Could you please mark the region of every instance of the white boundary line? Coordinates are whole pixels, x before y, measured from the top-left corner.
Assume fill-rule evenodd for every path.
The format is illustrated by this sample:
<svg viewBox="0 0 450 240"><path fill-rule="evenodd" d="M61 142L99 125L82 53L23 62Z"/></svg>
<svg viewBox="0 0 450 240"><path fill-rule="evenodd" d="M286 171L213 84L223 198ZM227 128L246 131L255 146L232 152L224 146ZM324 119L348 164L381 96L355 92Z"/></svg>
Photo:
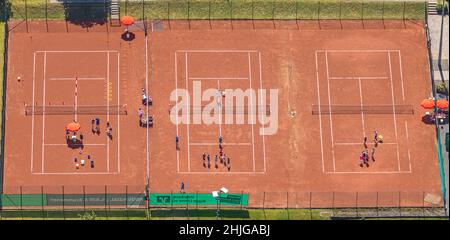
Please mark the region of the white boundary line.
<svg viewBox="0 0 450 240"><path fill-rule="evenodd" d="M97 80L105 80L105 78L103 77L81 77L83 78L75 77L52 77L54 78L49 78L50 81L65 81L82 80L90 81Z"/></svg>
<svg viewBox="0 0 450 240"><path fill-rule="evenodd" d="M410 173L412 170L411 162L411 158L409 146L409 134L407 122L405 121L406 136L407 144L407 152L408 156L409 168Z"/></svg>
<svg viewBox="0 0 450 240"><path fill-rule="evenodd" d="M263 144L263 158L264 172L265 174L267 170L266 167L266 162L265 145L265 129L264 127L262 128L263 132L262 138ZM262 69L261 56L261 52L258 52L259 64L259 75L260 85L260 89L263 89L262 80ZM263 122L265 122L265 118L266 116L263 112L262 114Z"/></svg>
<svg viewBox="0 0 450 240"><path fill-rule="evenodd" d="M40 50L35 52L40 53L98 53L113 52L118 53L118 51L112 50L76 50L72 51L60 50Z"/></svg>
<svg viewBox="0 0 450 240"><path fill-rule="evenodd" d="M225 143L225 142L221 145L228 146L249 146L253 144L251 143ZM191 146L213 146L218 145L217 143L213 143L207 142L205 143L190 143Z"/></svg>
<svg viewBox="0 0 450 240"><path fill-rule="evenodd" d="M363 107L363 103L362 86L361 79L358 79L359 86L360 100L360 106L362 110ZM361 111L362 131L363 129L363 138L366 137L365 124L364 115L364 111Z"/></svg>
<svg viewBox="0 0 450 240"><path fill-rule="evenodd" d="M386 53L390 51L400 51L397 49L386 49L370 50L355 50L347 49L349 50L342 49L338 49L332 50L329 49L325 50L317 50L317 52L386 52Z"/></svg>
<svg viewBox="0 0 450 240"><path fill-rule="evenodd" d="M363 145L363 143L350 142L348 143L333 143L336 145ZM389 143L382 142L384 143L378 143L381 145L398 145L398 143L393 143L387 142ZM367 145L374 145L374 143L368 142Z"/></svg>
<svg viewBox="0 0 450 240"><path fill-rule="evenodd" d="M254 134L254 122L255 124L254 117L253 109L254 108L250 107L251 115L252 123L251 121L252 135L252 156L253 170L255 173L256 169L255 157ZM250 83L249 89L253 89L252 86L252 78L251 59L251 55L249 51L248 56L248 65L249 81L249 85ZM250 95L250 101L252 105L253 103L253 97L251 93Z"/></svg>
<svg viewBox="0 0 450 240"><path fill-rule="evenodd" d="M358 80L356 79L365 80L369 80L384 79L388 80L390 78L388 77L384 77L376 76L372 77L366 76L359 76L355 77L331 77L328 79L333 80Z"/></svg>
<svg viewBox="0 0 450 240"><path fill-rule="evenodd" d="M190 173L190 142L189 144L190 134L189 130L190 124L190 104L188 104L187 109L188 110L187 117L188 117L186 125L187 131L187 143L188 143L187 147L188 161L188 170ZM188 52L185 52L185 66L186 70L185 73L186 89L188 93L189 91L188 83L189 85L188 78ZM189 101L190 103L190 99L188 99Z"/></svg>
<svg viewBox="0 0 450 240"><path fill-rule="evenodd" d="M117 154L118 158L117 162L117 166L118 168L117 172L120 173L120 146L121 148L120 141L120 115L118 112L117 117L117 147L118 145ZM117 53L117 103L119 107L120 105L120 54L119 52L115 52Z"/></svg>
<svg viewBox="0 0 450 240"><path fill-rule="evenodd" d="M67 146L67 143L46 143L48 144L43 144L46 146ZM87 146L106 146L106 144L102 144L101 143L97 144L73 144L76 145L82 146L80 145Z"/></svg>
<svg viewBox="0 0 450 240"><path fill-rule="evenodd" d="M42 152L41 154L42 158L41 165L41 173L44 173L44 161L45 144L44 146L45 140L45 112L46 88L46 69L47 53L44 53L44 64L43 83L43 110L44 112L42 116Z"/></svg>
<svg viewBox="0 0 450 240"><path fill-rule="evenodd" d="M321 112L321 108L320 93L319 77L318 68L318 56L317 51L315 51L315 55L316 71L317 92L319 111L320 112ZM322 124L322 119L321 115L317 115L319 116L319 126L320 136L321 152L322 168L323 172L325 172L324 159L323 147Z"/></svg>
<svg viewBox="0 0 450 240"><path fill-rule="evenodd" d="M33 61L33 69L32 88L32 109L34 113L35 100L35 80L36 62L36 52L34 52ZM34 157L34 127L35 117L33 113L32 119L32 123L31 140L31 173L33 173Z"/></svg>
<svg viewBox="0 0 450 240"><path fill-rule="evenodd" d="M222 174L226 175L233 174L250 174L248 175L255 174L265 174L265 172L233 172L210 172L212 171L204 172L194 172L190 171L192 172L179 172L179 174L200 174L198 175L205 174L211 175L218 174Z"/></svg>
<svg viewBox="0 0 450 240"><path fill-rule="evenodd" d="M248 78L244 77L246 78L236 77L226 77L214 78L210 77L206 78L196 77L189 77L189 80L247 80Z"/></svg>
<svg viewBox="0 0 450 240"><path fill-rule="evenodd" d="M177 52L175 52L175 89L176 99L178 102L178 79L177 74L178 76L177 65ZM179 136L178 116L178 106L179 105L175 104L176 112L177 116L175 117L176 121L176 136ZM179 152L180 151L176 150L177 160L177 171L179 174L180 170Z"/></svg>
<svg viewBox="0 0 450 240"><path fill-rule="evenodd" d="M33 173L31 174L42 175L107 175L120 174L117 172L83 172L72 172L63 173L48 172L44 173Z"/></svg>
<svg viewBox="0 0 450 240"><path fill-rule="evenodd" d="M177 50L177 52L192 53L242 53L259 52L256 50Z"/></svg>
<svg viewBox="0 0 450 240"><path fill-rule="evenodd" d="M390 75L391 87L392 104L393 112L394 128L395 132L396 142L398 142L398 134L396 120L395 100L394 91L394 87L392 77L392 72L391 57L391 53L389 50L388 55L388 59ZM401 171L400 163L399 152L398 145L397 147L397 153L398 167L398 171Z"/></svg>
<svg viewBox="0 0 450 240"><path fill-rule="evenodd" d="M368 172L364 172L358 171L352 172L346 171L348 172L343 171L341 172L335 171L337 172L324 172L327 174L409 174L412 172L408 171L384 171Z"/></svg>
<svg viewBox="0 0 450 240"><path fill-rule="evenodd" d="M399 69L400 73L401 82L402 90L402 96L404 102L405 100L404 85L403 77L403 73L401 56L401 52L402 51L398 50L399 63L400 71Z"/></svg>
<svg viewBox="0 0 450 240"><path fill-rule="evenodd" d="M109 85L110 77L109 73L110 69L110 55L108 51L106 54L107 59L107 63L106 84L106 98L107 104L106 102L107 108L107 116L106 114L107 122L111 121L110 120L109 107ZM110 149L109 138L106 133L105 135L106 139L107 161L107 172L110 172Z"/></svg>
<svg viewBox="0 0 450 240"><path fill-rule="evenodd" d="M331 142L333 164L333 171L337 170L336 169L336 166L334 150L334 138L332 124L332 120L331 101L331 97L330 86L329 75L328 56L328 51L325 51L326 67L327 82L328 90L328 94L329 110L330 124Z"/></svg>

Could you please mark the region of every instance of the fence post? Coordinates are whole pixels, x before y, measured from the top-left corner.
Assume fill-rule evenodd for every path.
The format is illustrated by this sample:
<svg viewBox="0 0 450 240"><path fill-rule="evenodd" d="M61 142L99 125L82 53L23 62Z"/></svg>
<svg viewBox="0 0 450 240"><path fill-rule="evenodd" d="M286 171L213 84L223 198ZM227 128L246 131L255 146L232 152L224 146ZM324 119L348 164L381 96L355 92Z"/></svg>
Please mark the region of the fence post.
<svg viewBox="0 0 450 240"><path fill-rule="evenodd" d="M289 204L288 206L289 202L289 192L286 192L286 205L287 215L288 221L290 219L289 214Z"/></svg>
<svg viewBox="0 0 450 240"><path fill-rule="evenodd" d="M310 192L309 196L310 194L310 200L309 198L310 202L309 206L310 214L310 220L314 219L313 218L312 211L312 192Z"/></svg>
<svg viewBox="0 0 450 240"><path fill-rule="evenodd" d="M63 212L63 217L64 221L66 219L65 216L65 203L64 199L65 200L64 185L62 187L62 198Z"/></svg>
<svg viewBox="0 0 450 240"><path fill-rule="evenodd" d="M23 216L22 212L23 208L23 201L22 197L23 199L22 192L22 186L20 186L20 213L22 214L20 214L23 221Z"/></svg>
<svg viewBox="0 0 450 240"><path fill-rule="evenodd" d="M107 203L108 205L107 200L107 185L105 185L105 197L104 195L105 199L105 211L106 219L108 219L108 210L110 209L107 209Z"/></svg>
<svg viewBox="0 0 450 240"><path fill-rule="evenodd" d="M356 192L356 206L355 204L356 208L356 212L358 218L359 217L358 206L358 202L359 192Z"/></svg>
<svg viewBox="0 0 450 240"><path fill-rule="evenodd" d="M27 9L27 0L24 0L25 4L25 16L26 28L28 34L28 24Z"/></svg>
<svg viewBox="0 0 450 240"><path fill-rule="evenodd" d="M379 205L378 200L379 202L378 190L376 193L376 207L377 219L379 216L379 211L378 213L379 207L378 208Z"/></svg>
<svg viewBox="0 0 450 240"><path fill-rule="evenodd" d="M334 203L335 201L335 193L333 190L332 195L332 206L331 206L333 217L335 217L334 209L335 207Z"/></svg>
<svg viewBox="0 0 450 240"><path fill-rule="evenodd" d="M42 217L45 221L44 212L44 198L43 187L41 184L41 205Z"/></svg>
<svg viewBox="0 0 450 240"><path fill-rule="evenodd" d="M398 195L398 200L399 198L398 202L399 208L399 212L400 218L402 216L401 211L401 193L399 190Z"/></svg>
<svg viewBox="0 0 450 240"><path fill-rule="evenodd" d="M127 219L129 219L128 206L128 185L126 185L125 192L125 199L126 197L125 201L126 199L125 204L126 202L125 207L126 211Z"/></svg>
<svg viewBox="0 0 450 240"><path fill-rule="evenodd" d="M83 205L84 209L83 207L84 211L84 215L86 212L86 207L85 192L85 187L83 184Z"/></svg>

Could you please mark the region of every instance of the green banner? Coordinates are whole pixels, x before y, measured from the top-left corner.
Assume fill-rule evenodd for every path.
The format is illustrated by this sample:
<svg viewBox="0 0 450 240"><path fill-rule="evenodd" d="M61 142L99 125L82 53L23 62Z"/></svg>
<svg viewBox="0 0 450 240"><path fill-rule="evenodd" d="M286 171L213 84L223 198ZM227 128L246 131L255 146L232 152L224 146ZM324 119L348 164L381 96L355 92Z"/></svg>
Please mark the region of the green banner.
<svg viewBox="0 0 450 240"><path fill-rule="evenodd" d="M150 205L204 205L215 205L219 203L222 205L239 205L248 206L248 194L220 194L220 198L215 198L210 194L198 193L200 194L190 193L175 193L171 194L155 193L150 193Z"/></svg>

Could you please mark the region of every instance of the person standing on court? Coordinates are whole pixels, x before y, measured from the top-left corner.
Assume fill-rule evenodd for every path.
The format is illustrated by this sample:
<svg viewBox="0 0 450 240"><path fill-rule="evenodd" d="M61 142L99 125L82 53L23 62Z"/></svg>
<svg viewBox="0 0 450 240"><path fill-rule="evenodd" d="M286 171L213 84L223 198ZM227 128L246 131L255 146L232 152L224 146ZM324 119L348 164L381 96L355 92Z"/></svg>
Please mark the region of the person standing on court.
<svg viewBox="0 0 450 240"><path fill-rule="evenodd" d="M139 123L141 126L142 122L143 110L140 108L139 107L138 112Z"/></svg>
<svg viewBox="0 0 450 240"><path fill-rule="evenodd" d="M95 126L96 121L95 118L91 120L91 130L94 135L96 133Z"/></svg>
<svg viewBox="0 0 450 240"><path fill-rule="evenodd" d="M96 130L96 132L99 136L100 132L100 118L96 117L95 120Z"/></svg>
<svg viewBox="0 0 450 240"><path fill-rule="evenodd" d="M183 180L181 183L180 189L180 193L185 193L185 185Z"/></svg>
<svg viewBox="0 0 450 240"><path fill-rule="evenodd" d="M179 138L177 134L176 137L176 150L179 151L180 150L179 143Z"/></svg>

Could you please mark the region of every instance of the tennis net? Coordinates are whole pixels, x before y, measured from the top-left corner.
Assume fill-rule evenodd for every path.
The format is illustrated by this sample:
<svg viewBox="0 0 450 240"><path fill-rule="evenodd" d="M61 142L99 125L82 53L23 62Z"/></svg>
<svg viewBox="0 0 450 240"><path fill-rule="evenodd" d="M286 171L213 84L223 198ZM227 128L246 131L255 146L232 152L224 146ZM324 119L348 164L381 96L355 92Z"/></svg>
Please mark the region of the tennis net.
<svg viewBox="0 0 450 240"><path fill-rule="evenodd" d="M76 115L74 114L83 115L89 115L93 114L98 115L127 115L127 105L112 105L108 106L100 105L80 106L62 105L25 105L25 115L29 116L30 115Z"/></svg>
<svg viewBox="0 0 450 240"><path fill-rule="evenodd" d="M414 110L412 105L318 105L312 104L312 115L333 114L359 114L361 113L368 114L414 114Z"/></svg>

